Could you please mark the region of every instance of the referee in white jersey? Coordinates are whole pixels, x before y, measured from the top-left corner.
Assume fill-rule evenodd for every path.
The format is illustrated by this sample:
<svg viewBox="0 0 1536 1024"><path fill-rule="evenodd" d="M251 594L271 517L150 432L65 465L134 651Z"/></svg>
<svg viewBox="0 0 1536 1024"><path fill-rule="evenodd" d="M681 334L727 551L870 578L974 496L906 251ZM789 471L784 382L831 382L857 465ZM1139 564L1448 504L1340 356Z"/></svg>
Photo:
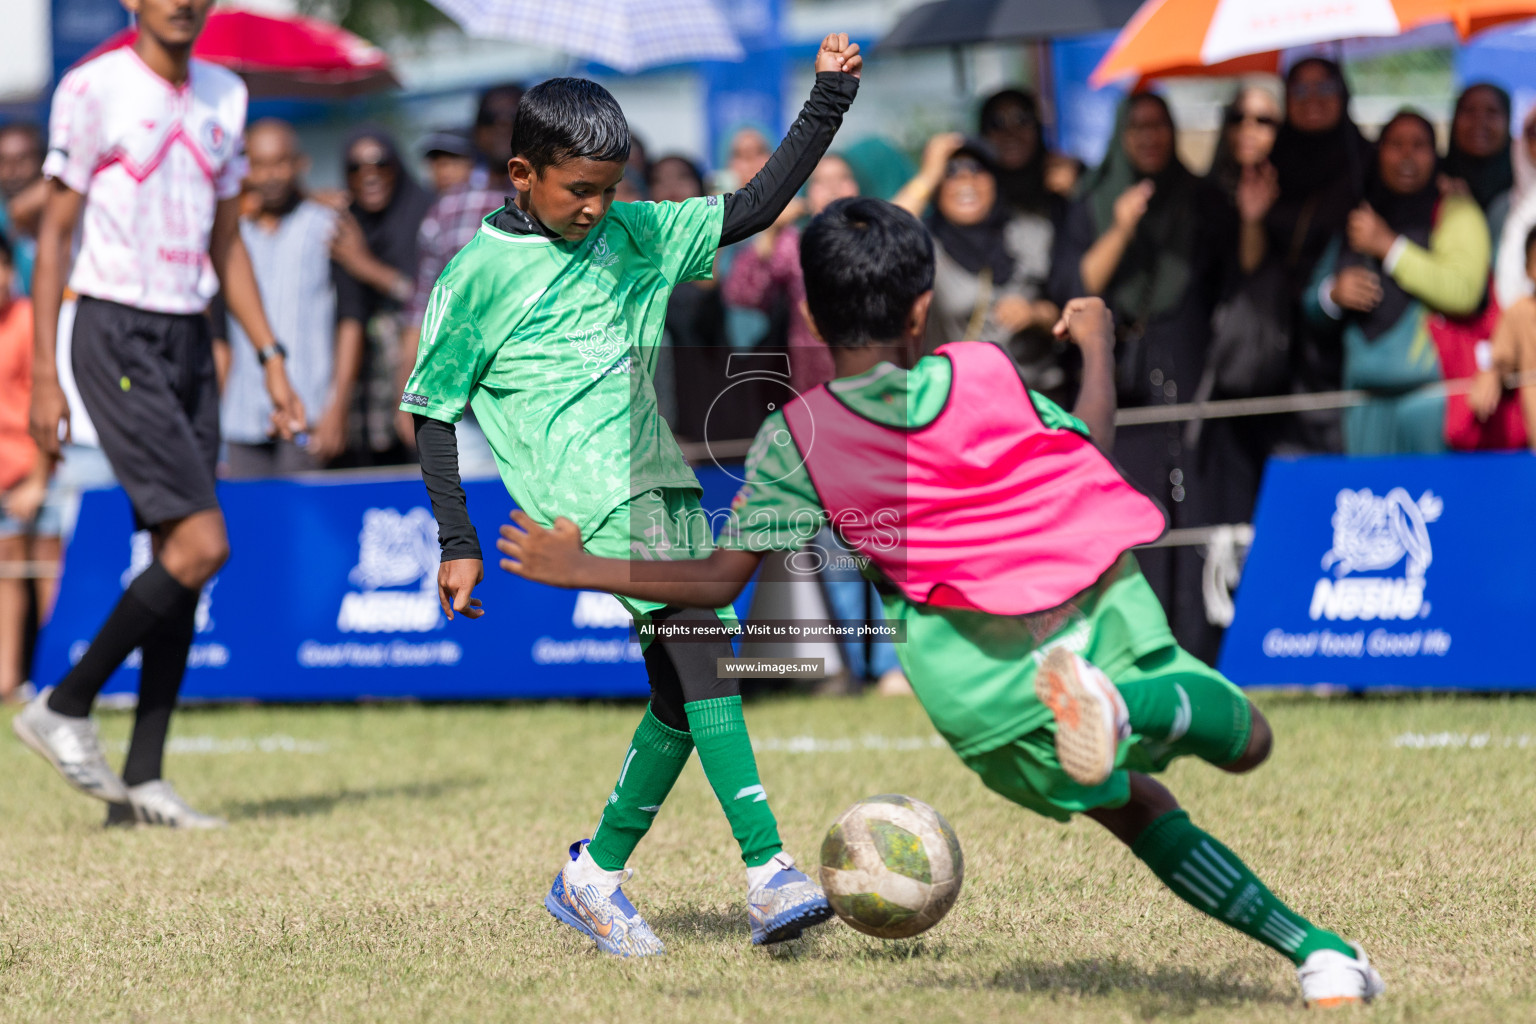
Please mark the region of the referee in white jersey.
<svg viewBox="0 0 1536 1024"><path fill-rule="evenodd" d="M67 401L53 372L56 328L73 234L80 227L80 246L67 280L79 299L72 340L72 362L80 395L141 528L153 531L155 562L130 584L81 658L54 689L45 691L12 720L16 733L80 791L109 803L107 823L219 828L223 820L192 810L160 775L168 724L185 669L200 591L229 555L226 527L214 492L220 410L206 311L215 270L230 312L243 324L265 369L275 434L287 439L304 427L305 415L284 370L284 351L269 328L237 223L247 91L236 75L190 57L213 0L122 0L138 21L137 41L74 68L61 81L53 99L45 174L52 185L40 226L34 285L36 355L31 426L44 457L57 457L69 427ZM108 767L89 713L107 679L136 647L142 650L140 693L130 747L121 777Z"/></svg>

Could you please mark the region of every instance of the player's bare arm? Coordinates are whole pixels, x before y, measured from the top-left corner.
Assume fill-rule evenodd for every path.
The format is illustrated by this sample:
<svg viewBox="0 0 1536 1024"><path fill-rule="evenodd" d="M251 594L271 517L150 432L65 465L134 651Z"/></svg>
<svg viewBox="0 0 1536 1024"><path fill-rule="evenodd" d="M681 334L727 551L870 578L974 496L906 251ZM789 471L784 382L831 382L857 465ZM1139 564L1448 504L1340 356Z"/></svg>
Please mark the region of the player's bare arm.
<svg viewBox="0 0 1536 1024"><path fill-rule="evenodd" d="M1083 358L1082 385L1072 413L1088 426L1092 440L1102 451L1109 451L1113 445L1116 404L1113 352L1114 337L1113 318L1104 302L1100 298L1083 297L1070 300L1054 328L1055 336L1067 338L1081 350Z"/></svg>
<svg viewBox="0 0 1536 1024"><path fill-rule="evenodd" d="M290 386L281 352L270 352L277 340L270 329L261 300L252 265L239 233L239 199L233 198L219 201L209 240L209 253L222 287L227 307L243 327L258 353L270 353L263 360L266 387L273 404L272 427L277 436L289 440L305 430L307 423L302 401Z"/></svg>
<svg viewBox="0 0 1536 1024"><path fill-rule="evenodd" d="M707 558L658 562L603 558L585 552L577 525L566 517L557 517L552 527L545 528L519 509L510 514L515 525L502 525L497 547L506 557L499 563L505 571L539 582L570 589L601 590L637 599L687 607L718 608L730 604L739 594L761 562L762 553L715 548Z"/></svg>
<svg viewBox="0 0 1536 1024"><path fill-rule="evenodd" d="M59 316L71 252L71 242L84 205L84 196L55 180L47 181L49 192L39 226L33 286L34 332L33 384L30 415L31 433L41 452L52 459L59 455L61 439L69 440L69 407L57 375L56 346Z"/></svg>

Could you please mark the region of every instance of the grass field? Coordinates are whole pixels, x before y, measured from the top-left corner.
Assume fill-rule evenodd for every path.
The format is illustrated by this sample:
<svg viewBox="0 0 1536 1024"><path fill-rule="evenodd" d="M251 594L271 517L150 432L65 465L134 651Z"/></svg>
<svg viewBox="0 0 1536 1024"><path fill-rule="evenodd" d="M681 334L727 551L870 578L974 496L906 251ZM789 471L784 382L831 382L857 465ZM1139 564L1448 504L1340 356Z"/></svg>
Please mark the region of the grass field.
<svg viewBox="0 0 1536 1024"><path fill-rule="evenodd" d="M670 948L665 959L611 961L548 916L540 903L568 842L587 833L611 785L639 705L211 709L186 711L175 722L168 774L197 806L227 815L234 827L218 834L101 830L102 804L77 796L8 734L0 735L0 1019L35 1021L993 1021L1291 1020L1302 1011L1288 963L1176 901L1128 852L1087 821L1060 827L990 795L936 739L912 700L782 698L749 704L763 777L792 853L813 863L824 827L856 797L897 790L934 803L956 827L968 856L965 887L952 914L924 937L886 944L835 923L772 952L749 948L740 865L727 827L695 761L635 857L630 892ZM1297 911L1365 943L1389 984L1386 997L1367 1013L1378 1021L1536 1020L1536 700L1387 698L1357 701L1271 695L1260 700L1278 735L1274 759L1256 774L1238 779L1186 761L1165 777L1196 819L1228 843ZM121 750L129 717L106 713L103 732Z"/></svg>

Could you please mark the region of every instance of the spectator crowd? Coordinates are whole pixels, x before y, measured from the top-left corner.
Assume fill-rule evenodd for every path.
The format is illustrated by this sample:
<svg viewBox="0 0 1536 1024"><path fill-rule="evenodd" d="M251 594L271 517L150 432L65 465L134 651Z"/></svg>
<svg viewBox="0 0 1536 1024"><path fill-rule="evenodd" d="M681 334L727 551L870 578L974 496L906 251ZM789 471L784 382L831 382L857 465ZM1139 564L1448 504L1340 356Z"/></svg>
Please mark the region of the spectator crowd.
<svg viewBox="0 0 1536 1024"><path fill-rule="evenodd" d="M680 439L721 441L709 410L731 352L785 352L791 387L801 392L832 377L832 360L804 318L798 229L834 199L863 194L886 198L922 219L935 241L937 264L928 345L978 338L1005 346L1033 388L1070 407L1078 380L1073 351L1050 333L1062 304L1075 295L1102 295L1117 318L1117 386L1122 409L1295 394L1295 412L1173 421L1120 429L1113 454L1128 476L1167 508L1174 528L1249 522L1265 460L1278 452L1431 453L1454 449L1516 448L1536 442L1536 388L1515 386L1536 363L1536 112L1513 132L1510 96L1494 85L1474 84L1459 95L1443 154L1427 118L1404 109L1369 141L1349 116L1349 89L1337 64L1313 57L1292 66L1281 89L1247 84L1227 104L1213 162L1203 175L1181 160L1174 114L1158 94L1137 91L1122 102L1104 160L1094 168L1047 149L1039 104L1028 90L1004 89L981 104L974 134L945 133L928 140L916 165L888 141L867 137L824 157L800 198L767 231L720 254L715 281L682 284L672 296L657 391ZM340 148L344 188L327 193L305 186L310 160L292 126L272 119L251 124L241 230L273 329L288 351L288 371L311 422L296 441L273 440L261 366L238 326L213 305L226 475L232 479L411 461L413 426L397 409L436 276L511 191L505 168L521 88L508 84L485 91L471 127L436 131L417 142L415 162L383 128L358 127ZM7 390L0 420L0 700L22 684L28 614L45 620L52 597L48 574L27 568L56 562L78 492L105 480L78 407L65 457L50 481L26 432L32 333L27 296L35 230L44 195L42 134L32 125L0 125L0 370ZM637 138L618 199L676 201L743 184L768 160L772 141L748 128L734 137L717 179L688 154L649 155ZM1220 639L1202 602L1203 555L1196 548L1159 548L1141 559L1183 646L1210 660ZM458 429L462 473L494 475L490 450L469 416ZM748 438L762 416L733 409L728 432ZM1307 398L1345 389L1365 393L1355 405ZM69 388L68 345L60 340L60 376ZM871 651L870 675L888 668Z"/></svg>

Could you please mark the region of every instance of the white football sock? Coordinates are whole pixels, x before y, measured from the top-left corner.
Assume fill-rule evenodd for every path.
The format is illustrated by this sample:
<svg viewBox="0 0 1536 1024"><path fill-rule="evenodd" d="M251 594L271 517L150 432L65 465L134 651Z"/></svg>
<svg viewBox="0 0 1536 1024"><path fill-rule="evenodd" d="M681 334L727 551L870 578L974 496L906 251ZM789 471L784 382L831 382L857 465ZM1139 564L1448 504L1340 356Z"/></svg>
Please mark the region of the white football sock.
<svg viewBox="0 0 1536 1024"><path fill-rule="evenodd" d="M565 869L566 879L569 886L573 887L594 886L602 896L608 897L619 887L623 880L624 870L607 871L601 868L591 856L586 846L583 846L580 854L576 860L569 863Z"/></svg>
<svg viewBox="0 0 1536 1024"><path fill-rule="evenodd" d="M757 867L748 867L746 870L749 894L767 885L778 872L785 869L794 867L794 859L785 852L781 851L765 863Z"/></svg>

